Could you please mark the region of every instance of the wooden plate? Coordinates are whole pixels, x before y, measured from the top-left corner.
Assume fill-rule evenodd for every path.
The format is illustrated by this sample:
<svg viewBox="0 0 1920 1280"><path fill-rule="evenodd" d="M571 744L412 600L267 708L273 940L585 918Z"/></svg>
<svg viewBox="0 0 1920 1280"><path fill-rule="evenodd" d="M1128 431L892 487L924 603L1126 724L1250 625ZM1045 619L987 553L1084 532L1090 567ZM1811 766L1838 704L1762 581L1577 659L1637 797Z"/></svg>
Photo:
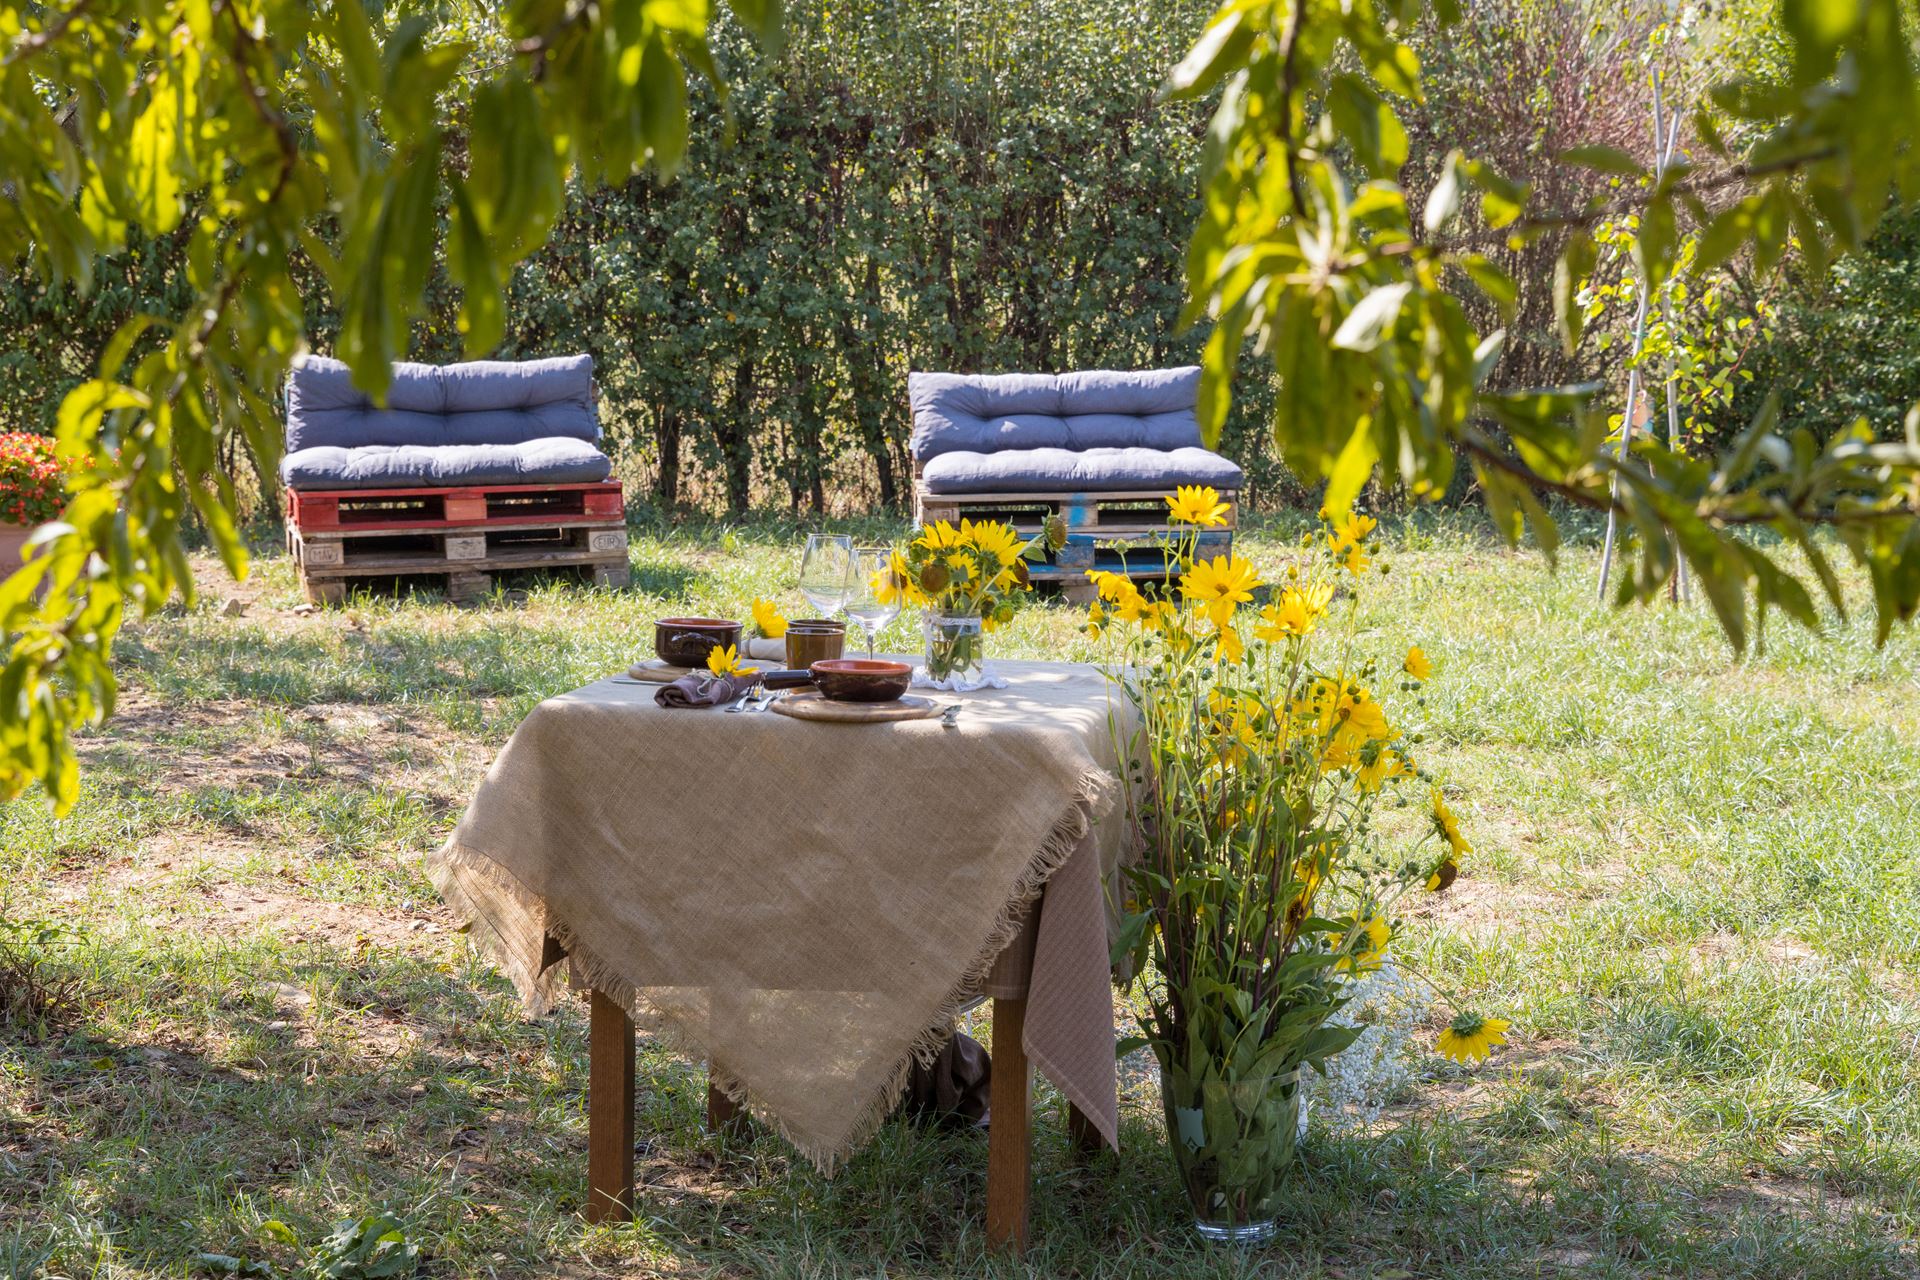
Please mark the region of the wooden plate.
<svg viewBox="0 0 1920 1280"><path fill-rule="evenodd" d="M695 673L706 674L706 668L689 668L672 665L657 658L636 662L626 671L627 678L637 681L655 683L670 683L688 674ZM742 668L746 670L758 670L761 668Z"/></svg>
<svg viewBox="0 0 1920 1280"><path fill-rule="evenodd" d="M770 704L772 710L795 718L844 723L882 723L932 718L940 713L933 699L909 694L896 701L883 703L860 703L833 701L816 692L801 692L777 699Z"/></svg>

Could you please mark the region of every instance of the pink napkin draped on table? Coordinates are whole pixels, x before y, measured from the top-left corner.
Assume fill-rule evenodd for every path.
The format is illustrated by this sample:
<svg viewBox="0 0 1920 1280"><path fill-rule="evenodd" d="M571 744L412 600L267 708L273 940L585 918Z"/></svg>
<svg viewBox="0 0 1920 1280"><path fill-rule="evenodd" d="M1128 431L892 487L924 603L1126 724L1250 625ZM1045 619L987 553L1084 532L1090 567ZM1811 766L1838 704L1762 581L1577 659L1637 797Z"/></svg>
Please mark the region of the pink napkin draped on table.
<svg viewBox="0 0 1920 1280"><path fill-rule="evenodd" d="M534 1010L557 996L565 958L651 1030L710 1062L714 1081L828 1171L870 1135L898 1099L913 1063L937 1053L959 1011L979 995L1028 999L1023 1041L1034 1062L1114 1145L1117 1119L1108 943L1115 871L1130 846L1116 765L1131 722L1096 669L1070 664L995 662L1011 687L963 696L957 728L931 720L869 725L819 724L770 714L686 715L655 705L654 688L609 680L546 701L532 712L497 759L451 840L431 861L436 884Z"/></svg>

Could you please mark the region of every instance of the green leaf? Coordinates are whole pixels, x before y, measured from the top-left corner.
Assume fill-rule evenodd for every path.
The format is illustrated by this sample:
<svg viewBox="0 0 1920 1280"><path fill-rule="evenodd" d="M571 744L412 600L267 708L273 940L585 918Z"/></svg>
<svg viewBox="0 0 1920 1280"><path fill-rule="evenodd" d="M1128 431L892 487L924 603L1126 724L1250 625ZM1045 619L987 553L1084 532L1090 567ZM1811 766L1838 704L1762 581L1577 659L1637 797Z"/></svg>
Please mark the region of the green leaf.
<svg viewBox="0 0 1920 1280"><path fill-rule="evenodd" d="M170 73L163 67L156 75L147 105L135 121L128 140L126 164L129 189L137 200L136 214L145 227L156 234L168 234L178 226L183 215L181 133L183 102Z"/></svg>
<svg viewBox="0 0 1920 1280"><path fill-rule="evenodd" d="M1646 171L1642 164L1632 156L1619 148L1601 144L1588 144L1574 147L1560 153L1558 158L1561 162L1604 172L1632 176L1644 176Z"/></svg>
<svg viewBox="0 0 1920 1280"><path fill-rule="evenodd" d="M1462 152L1455 150L1449 154L1425 206L1423 218L1424 226L1430 234L1439 232L1459 210L1461 198L1461 170Z"/></svg>
<svg viewBox="0 0 1920 1280"><path fill-rule="evenodd" d="M1351 511L1352 503L1373 473L1379 454L1370 420L1363 418L1355 427L1333 464L1323 502L1324 508L1334 520L1343 518Z"/></svg>
<svg viewBox="0 0 1920 1280"><path fill-rule="evenodd" d="M653 162L664 178L676 173L685 155L688 125L687 95L683 68L657 31L646 43L638 88L643 104L644 131Z"/></svg>
<svg viewBox="0 0 1920 1280"><path fill-rule="evenodd" d="M1583 311L1578 294L1597 264L1597 248L1590 234L1583 229L1572 234L1555 264L1553 279L1553 301L1557 327L1564 351L1571 356L1579 346L1584 325Z"/></svg>
<svg viewBox="0 0 1920 1280"><path fill-rule="evenodd" d="M1347 315L1333 337L1331 344L1334 348L1363 352L1374 350L1393 325L1413 286L1410 281L1402 281L1372 290L1361 299Z"/></svg>
<svg viewBox="0 0 1920 1280"><path fill-rule="evenodd" d="M1172 100L1187 99L1201 96L1242 64L1252 44L1254 33L1243 10L1234 8L1219 16L1199 37L1186 55L1168 74L1160 89L1161 97Z"/></svg>
<svg viewBox="0 0 1920 1280"><path fill-rule="evenodd" d="M779 53L784 42L783 0L729 0L730 8L765 51L770 55Z"/></svg>

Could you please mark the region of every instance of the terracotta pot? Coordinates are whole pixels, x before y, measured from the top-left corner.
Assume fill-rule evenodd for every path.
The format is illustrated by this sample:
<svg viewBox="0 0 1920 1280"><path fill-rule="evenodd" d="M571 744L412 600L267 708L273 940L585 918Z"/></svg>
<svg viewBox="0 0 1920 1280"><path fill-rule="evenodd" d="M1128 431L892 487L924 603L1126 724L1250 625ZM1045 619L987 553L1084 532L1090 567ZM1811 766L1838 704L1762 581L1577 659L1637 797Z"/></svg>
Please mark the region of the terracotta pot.
<svg viewBox="0 0 1920 1280"><path fill-rule="evenodd" d="M0 522L0 579L10 575L22 565L24 549L33 532L33 527L4 522Z"/></svg>
<svg viewBox="0 0 1920 1280"><path fill-rule="evenodd" d="M808 669L767 672L762 682L768 690L812 686L832 701L872 703L897 701L910 686L912 669L908 664L881 660L841 659L814 662Z"/></svg>
<svg viewBox="0 0 1920 1280"><path fill-rule="evenodd" d="M704 666L711 651L717 648L731 647L738 648L743 628L741 623L718 619L682 617L658 620L655 625L655 650L658 657L671 665L693 668Z"/></svg>

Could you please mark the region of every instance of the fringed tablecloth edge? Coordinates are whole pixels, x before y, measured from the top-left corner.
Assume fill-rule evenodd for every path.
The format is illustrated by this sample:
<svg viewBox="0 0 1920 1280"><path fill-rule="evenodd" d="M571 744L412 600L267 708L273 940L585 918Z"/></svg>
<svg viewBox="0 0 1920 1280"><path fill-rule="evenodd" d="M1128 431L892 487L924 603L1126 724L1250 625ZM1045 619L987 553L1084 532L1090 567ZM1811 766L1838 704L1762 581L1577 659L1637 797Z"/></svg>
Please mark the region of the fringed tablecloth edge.
<svg viewBox="0 0 1920 1280"><path fill-rule="evenodd" d="M756 1106L746 1086L673 1018L640 1002L631 982L582 943L566 921L546 914L538 898L492 856L451 839L429 859L429 874L445 900L461 918L476 946L502 968L532 1014L550 1010L558 994L557 967L536 973L508 945L460 883L461 873L477 874L543 919L546 931L565 949L580 978L621 1005L638 1025L656 1037L672 1052L708 1062L711 1083L782 1137L825 1176L831 1177L841 1163L877 1132L906 1089L914 1063L932 1064L1001 952L1019 935L1028 909L1116 799L1118 780L1108 770L1094 769L1081 774L1075 793L1013 886L1011 895L970 965L869 1101L860 1108L841 1140L825 1146L794 1133L781 1119Z"/></svg>

